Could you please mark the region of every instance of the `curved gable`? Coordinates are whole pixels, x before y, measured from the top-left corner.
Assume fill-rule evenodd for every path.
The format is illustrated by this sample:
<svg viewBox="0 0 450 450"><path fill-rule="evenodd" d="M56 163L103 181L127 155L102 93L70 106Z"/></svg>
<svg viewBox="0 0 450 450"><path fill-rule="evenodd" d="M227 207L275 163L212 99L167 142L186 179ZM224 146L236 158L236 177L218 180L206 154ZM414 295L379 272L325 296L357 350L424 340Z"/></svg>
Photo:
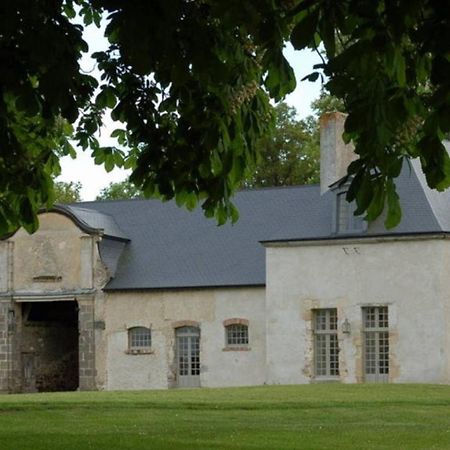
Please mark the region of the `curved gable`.
<svg viewBox="0 0 450 450"><path fill-rule="evenodd" d="M59 211L49 211L40 213L40 227L35 233L30 235L22 228L0 244L6 249L3 253L6 259L5 263L10 269L10 274L9 290L17 292L56 292L69 291L92 288L92 275L94 260L96 236L86 233L72 217Z"/></svg>

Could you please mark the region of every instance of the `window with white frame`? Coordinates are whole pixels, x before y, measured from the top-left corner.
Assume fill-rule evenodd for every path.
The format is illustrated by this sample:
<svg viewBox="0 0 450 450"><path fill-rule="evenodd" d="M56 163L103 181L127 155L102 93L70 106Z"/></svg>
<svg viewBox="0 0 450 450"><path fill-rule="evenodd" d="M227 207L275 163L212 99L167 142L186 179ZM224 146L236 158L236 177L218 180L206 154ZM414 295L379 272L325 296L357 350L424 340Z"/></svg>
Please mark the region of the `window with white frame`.
<svg viewBox="0 0 450 450"><path fill-rule="evenodd" d="M152 342L151 337L151 329L146 327L133 327L128 330L128 349L132 352L140 352L150 351Z"/></svg>
<svg viewBox="0 0 450 450"><path fill-rule="evenodd" d="M244 319L236 319L228 319L224 321L225 333L225 339L226 349L248 349L249 339L248 320Z"/></svg>
<svg viewBox="0 0 450 450"><path fill-rule="evenodd" d="M364 356L364 364L365 380L372 382L387 382L389 374L389 329L388 306L374 306L372 307L362 307L363 317Z"/></svg>
<svg viewBox="0 0 450 450"><path fill-rule="evenodd" d="M337 309L320 309L314 310L314 355L315 377L335 377L339 376L339 352L337 330Z"/></svg>

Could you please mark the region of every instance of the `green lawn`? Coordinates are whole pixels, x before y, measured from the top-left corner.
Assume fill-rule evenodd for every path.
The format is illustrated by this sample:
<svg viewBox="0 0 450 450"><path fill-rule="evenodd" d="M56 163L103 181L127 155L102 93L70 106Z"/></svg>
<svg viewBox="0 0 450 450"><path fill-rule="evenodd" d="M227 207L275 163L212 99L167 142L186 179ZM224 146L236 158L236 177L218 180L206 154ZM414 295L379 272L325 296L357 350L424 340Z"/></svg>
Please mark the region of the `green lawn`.
<svg viewBox="0 0 450 450"><path fill-rule="evenodd" d="M103 449L335 449L450 449L450 387L431 385L348 385L322 384L301 386L282 386L224 389L40 394L0 396L0 450Z"/></svg>

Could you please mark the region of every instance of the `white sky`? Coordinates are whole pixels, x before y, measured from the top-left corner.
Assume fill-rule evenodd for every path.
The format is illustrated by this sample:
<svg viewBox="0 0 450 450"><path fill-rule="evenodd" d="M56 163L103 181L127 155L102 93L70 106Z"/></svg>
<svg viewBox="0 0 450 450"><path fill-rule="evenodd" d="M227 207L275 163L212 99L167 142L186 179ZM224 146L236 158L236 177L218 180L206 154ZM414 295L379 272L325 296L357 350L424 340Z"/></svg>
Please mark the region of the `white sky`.
<svg viewBox="0 0 450 450"><path fill-rule="evenodd" d="M94 200L100 191L111 182L121 181L127 178L130 172L120 169L115 169L108 174L102 166L95 165L89 149L84 152L80 150L77 154L77 158L73 160L69 157L62 158L61 162L62 174L58 177L59 181L72 182L82 182L81 198L85 201ZM312 113L310 106L311 102L319 96L321 85L319 80L313 83L307 81L299 82L303 77L311 72L313 65L320 62L319 56L315 53L308 51L296 51L290 46L285 49L285 54L294 69L297 79L297 89L286 98L286 102L295 107L300 118L304 118ZM85 39L89 45L91 53L107 48L107 43L101 29L91 26L85 30ZM103 145L114 145L114 140L108 139L110 133L117 127L110 118L106 118L104 127L102 131L100 140ZM95 76L97 72L93 60L87 57L82 60L81 66L83 70L91 73Z"/></svg>

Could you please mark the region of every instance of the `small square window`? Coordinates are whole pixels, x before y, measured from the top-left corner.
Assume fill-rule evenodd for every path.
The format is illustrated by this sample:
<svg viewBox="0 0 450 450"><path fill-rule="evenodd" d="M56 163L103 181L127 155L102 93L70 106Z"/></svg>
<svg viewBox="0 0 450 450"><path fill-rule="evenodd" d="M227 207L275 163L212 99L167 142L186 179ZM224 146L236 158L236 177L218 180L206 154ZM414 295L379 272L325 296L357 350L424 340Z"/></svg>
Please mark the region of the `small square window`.
<svg viewBox="0 0 450 450"><path fill-rule="evenodd" d="M134 350L149 350L151 347L151 329L144 327L133 327L128 330L128 334L129 350L133 351Z"/></svg>
<svg viewBox="0 0 450 450"><path fill-rule="evenodd" d="M233 324L226 326L226 344L228 347L232 347L247 346L249 342L248 333L248 326L241 324Z"/></svg>

